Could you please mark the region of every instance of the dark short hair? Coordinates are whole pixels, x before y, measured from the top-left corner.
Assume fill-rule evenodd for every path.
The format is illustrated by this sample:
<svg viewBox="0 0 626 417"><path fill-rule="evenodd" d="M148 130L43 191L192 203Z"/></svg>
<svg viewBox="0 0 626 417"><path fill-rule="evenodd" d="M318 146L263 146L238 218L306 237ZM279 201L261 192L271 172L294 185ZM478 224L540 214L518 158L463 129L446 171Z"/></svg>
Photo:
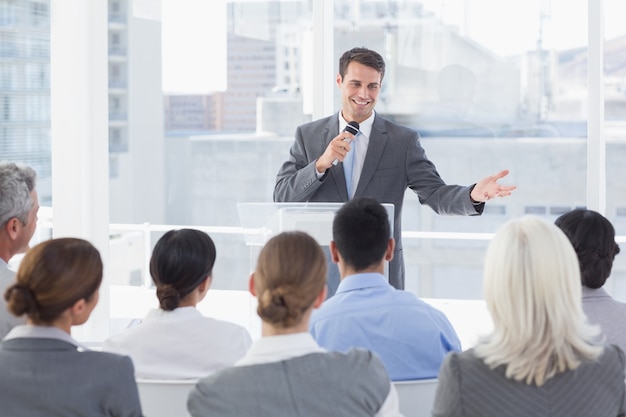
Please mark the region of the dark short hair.
<svg viewBox="0 0 626 417"><path fill-rule="evenodd" d="M381 261L384 257L391 236L389 220L386 209L375 199L362 197L350 200L341 207L336 214L333 223L333 239L338 251L346 264L358 271L363 270Z"/></svg>
<svg viewBox="0 0 626 417"><path fill-rule="evenodd" d="M345 52L339 59L339 73L343 79L347 70L348 65L352 62L357 62L361 64L372 68L378 71L381 75L381 82L385 72L385 64L384 60L380 54L372 50L361 47L357 47Z"/></svg>
<svg viewBox="0 0 626 417"><path fill-rule="evenodd" d="M201 231L193 229L182 229L178 230L170 230L159 239L153 250L150 262L150 273L156 288L161 308L167 311L175 310L179 305L180 300L189 294L195 289L208 277L212 275L212 271L216 258L216 247L209 235Z"/></svg>
<svg viewBox="0 0 626 417"><path fill-rule="evenodd" d="M606 280L610 276L614 259L620 251L619 245L615 241L615 231L611 222L599 213L591 210L583 209L576 209L562 215L554 222L565 234L569 239L577 255L581 272L581 278L582 284L590 288L599 288L603 286Z"/></svg>

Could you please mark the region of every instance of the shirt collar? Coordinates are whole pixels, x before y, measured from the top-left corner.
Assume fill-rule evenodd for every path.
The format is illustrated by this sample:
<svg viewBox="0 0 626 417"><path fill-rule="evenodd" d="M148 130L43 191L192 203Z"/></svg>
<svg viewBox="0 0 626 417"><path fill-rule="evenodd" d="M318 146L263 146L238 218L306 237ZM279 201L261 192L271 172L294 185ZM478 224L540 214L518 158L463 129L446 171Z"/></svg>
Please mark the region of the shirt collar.
<svg viewBox="0 0 626 417"><path fill-rule="evenodd" d="M360 289L376 287L385 288L390 287L388 280L385 276L379 273L360 273L347 276L342 279L337 289L336 294L343 292L347 292Z"/></svg>
<svg viewBox="0 0 626 417"><path fill-rule="evenodd" d="M144 321L158 320L163 321L176 321L187 320L191 318L203 317L202 313L192 306L185 307L180 307L175 309L171 311L167 311L160 308L156 309L151 309L145 317Z"/></svg>
<svg viewBox="0 0 626 417"><path fill-rule="evenodd" d="M245 356L234 365L239 366L276 362L306 355L312 353L324 352L325 350L319 346L309 332L302 332L301 333L289 334L263 337L255 341L250 348Z"/></svg>
<svg viewBox="0 0 626 417"><path fill-rule="evenodd" d="M600 288L594 289L584 286L582 286L582 298L590 298L609 297L610 299L610 295L602 287Z"/></svg>
<svg viewBox="0 0 626 417"><path fill-rule="evenodd" d="M42 326L26 324L27 325L19 325L13 328L5 337L3 341L20 338L40 338L61 340L75 346L81 350L89 350L88 348L77 341L64 331L54 326Z"/></svg>
<svg viewBox="0 0 626 417"><path fill-rule="evenodd" d="M371 115L365 120L359 124L359 129L360 133L364 135L367 139L370 137L373 124L375 117L375 111L373 110ZM338 112L339 126L339 131L343 131L348 123L343 116L341 111Z"/></svg>

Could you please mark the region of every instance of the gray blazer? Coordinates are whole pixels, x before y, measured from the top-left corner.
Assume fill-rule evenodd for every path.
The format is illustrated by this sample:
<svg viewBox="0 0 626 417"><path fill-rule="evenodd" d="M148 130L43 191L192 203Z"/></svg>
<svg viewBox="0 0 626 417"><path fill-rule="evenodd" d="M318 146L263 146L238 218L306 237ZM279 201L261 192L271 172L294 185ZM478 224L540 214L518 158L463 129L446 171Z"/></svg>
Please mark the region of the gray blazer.
<svg viewBox="0 0 626 417"><path fill-rule="evenodd" d="M61 340L40 338L17 338L4 341L0 345L0 417L137 417L142 416L132 362L129 357L109 353L77 350L76 346Z"/></svg>
<svg viewBox="0 0 626 417"><path fill-rule="evenodd" d="M8 311L6 302L4 296L7 287L13 284L15 279L15 272L9 270L4 261L0 260L0 340L5 337L8 332L14 327L21 324L24 324L26 321L25 317L18 318Z"/></svg>
<svg viewBox="0 0 626 417"><path fill-rule="evenodd" d="M346 353L332 352L314 353L282 361L243 366L237 366L220 371L200 380L190 394L188 400L188 409L192 417L216 416L223 417L264 417L287 416L316 417L322 416L345 417L372 417L376 415L389 395L390 383L383 364L375 355L368 351L356 349Z"/></svg>
<svg viewBox="0 0 626 417"><path fill-rule="evenodd" d="M577 369L559 373L546 381L541 387L506 378L504 365L492 369L480 358L475 355L473 349L459 353L449 353L441 367L432 414L435 417L621 417L625 416L624 354L617 346L605 346L605 351L598 359L580 364Z"/></svg>
<svg viewBox="0 0 626 417"><path fill-rule="evenodd" d="M373 124L363 168L354 197L371 197L382 203L394 203L394 236L396 243L394 257L389 266L389 280L392 285L400 289L404 289L404 265L402 253L401 230L402 206L406 189L410 188L416 193L421 204L426 204L439 214L450 215L475 215L483 213L484 204L474 205L469 198L471 186L446 185L438 173L433 163L427 158L416 131L394 123L376 115ZM342 163L331 167L319 181L316 176L315 161L321 156L331 140L339 134L339 123L337 114L299 126L296 131L295 141L291 147L289 158L278 171L274 192L274 202L345 202L349 200Z"/></svg>

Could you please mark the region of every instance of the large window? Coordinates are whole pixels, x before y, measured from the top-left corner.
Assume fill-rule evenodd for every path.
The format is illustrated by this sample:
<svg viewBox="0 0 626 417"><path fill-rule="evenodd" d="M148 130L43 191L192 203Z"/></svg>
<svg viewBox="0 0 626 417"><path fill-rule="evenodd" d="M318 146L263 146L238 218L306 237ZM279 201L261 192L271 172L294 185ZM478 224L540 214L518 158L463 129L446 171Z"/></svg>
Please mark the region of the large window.
<svg viewBox="0 0 626 417"><path fill-rule="evenodd" d="M211 1L220 12L203 17L221 31L208 39L187 40L178 50L212 61L205 78L216 81L211 92L204 82L198 92L162 90L163 79L172 76L165 64L164 41L178 30L160 13L159 2L109 0L105 51L108 76L108 155L110 200L108 218L112 224L108 283L136 287L150 283L145 262L157 238L170 227L206 227L219 248L213 288L244 290L250 267L249 250L241 233L237 202L271 202L275 176L287 154L297 125L338 110L339 102L334 78L340 53L357 45L379 50L388 64L377 113L418 130L427 153L447 183L469 184L507 167L512 173L503 181L520 187L511 198L489 202L483 216L468 218L442 217L421 206L413 192L406 192L403 223L407 289L425 297L481 299L482 259L490 234L508 218L530 213L552 220L571 208L588 205L588 151L590 121L603 120L603 141L596 142L606 154L606 165L592 169L606 169L606 185L599 174L596 188L606 187L606 213L622 236L626 234L626 194L624 176L626 108L623 61L624 37L620 1L547 0L517 1L403 0ZM41 205L52 205L50 149L50 9L56 4L47 0L0 0L0 158L24 161L38 169ZM600 89L588 80L589 39L599 36L601 25L588 22L588 10L594 11L604 4L604 110L589 106L589 97ZM626 263L618 257L608 288L618 299L626 300ZM194 22L202 19L190 0L183 4ZM318 106L319 96L331 97L330 105ZM54 147L63 146L68 137L54 137Z"/></svg>

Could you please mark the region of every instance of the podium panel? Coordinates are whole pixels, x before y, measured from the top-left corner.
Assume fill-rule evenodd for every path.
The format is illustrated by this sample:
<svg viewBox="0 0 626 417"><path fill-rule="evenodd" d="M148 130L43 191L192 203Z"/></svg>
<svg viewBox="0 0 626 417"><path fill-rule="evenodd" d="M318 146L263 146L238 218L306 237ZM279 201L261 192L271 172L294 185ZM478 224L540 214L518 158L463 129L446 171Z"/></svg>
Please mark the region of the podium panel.
<svg viewBox="0 0 626 417"><path fill-rule="evenodd" d="M328 203L308 202L306 203L238 203L237 208L246 244L250 249L250 271L254 270L259 253L264 244L273 236L286 231L303 231L312 236L320 245L326 254L328 263L328 278L329 296L333 295L339 283L339 273L336 265L331 260L328 247L332 238L332 224L336 213L344 203ZM393 204L383 204L388 214L391 237L393 236L393 230L394 208ZM386 266L385 273L388 278L388 270Z"/></svg>

